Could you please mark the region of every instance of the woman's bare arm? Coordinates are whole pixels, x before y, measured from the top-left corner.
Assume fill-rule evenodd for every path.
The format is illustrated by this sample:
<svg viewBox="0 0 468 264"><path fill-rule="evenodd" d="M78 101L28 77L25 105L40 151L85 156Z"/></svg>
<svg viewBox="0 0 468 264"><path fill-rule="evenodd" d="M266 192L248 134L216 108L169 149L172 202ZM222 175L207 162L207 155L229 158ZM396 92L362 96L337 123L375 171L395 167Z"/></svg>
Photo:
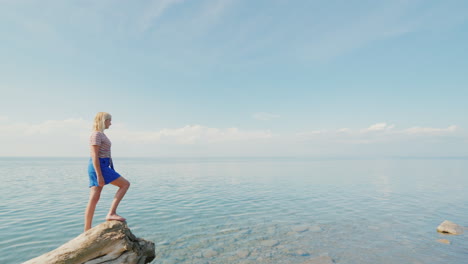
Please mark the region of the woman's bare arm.
<svg viewBox="0 0 468 264"><path fill-rule="evenodd" d="M99 145L92 145L91 148L91 152L92 162L95 169L97 175L97 179L99 187L103 187L105 184L100 165L98 153L99 153Z"/></svg>

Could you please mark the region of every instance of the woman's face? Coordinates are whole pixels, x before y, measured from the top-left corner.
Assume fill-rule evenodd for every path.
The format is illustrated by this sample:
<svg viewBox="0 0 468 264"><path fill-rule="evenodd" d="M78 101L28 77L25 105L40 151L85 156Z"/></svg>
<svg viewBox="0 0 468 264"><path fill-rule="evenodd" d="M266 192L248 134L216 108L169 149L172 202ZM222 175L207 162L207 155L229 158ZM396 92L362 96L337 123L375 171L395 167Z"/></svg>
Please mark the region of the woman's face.
<svg viewBox="0 0 468 264"><path fill-rule="evenodd" d="M113 121L111 119L107 119L106 121L105 119L105 129L107 129L112 125L111 121Z"/></svg>

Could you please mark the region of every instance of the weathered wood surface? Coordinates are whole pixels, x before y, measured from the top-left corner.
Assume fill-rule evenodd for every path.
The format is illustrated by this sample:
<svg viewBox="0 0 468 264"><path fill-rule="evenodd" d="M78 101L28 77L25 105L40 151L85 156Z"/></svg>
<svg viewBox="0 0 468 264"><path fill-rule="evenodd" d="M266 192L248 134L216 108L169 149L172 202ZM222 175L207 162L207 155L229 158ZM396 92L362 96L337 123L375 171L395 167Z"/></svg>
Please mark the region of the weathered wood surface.
<svg viewBox="0 0 468 264"><path fill-rule="evenodd" d="M107 264L120 263L137 264L150 263L155 257L155 246L153 242L142 239L136 238L132 233L125 222L113 221L107 221L91 229L68 242L56 249L23 263L24 264L76 264L80 263L91 264L105 263Z"/></svg>

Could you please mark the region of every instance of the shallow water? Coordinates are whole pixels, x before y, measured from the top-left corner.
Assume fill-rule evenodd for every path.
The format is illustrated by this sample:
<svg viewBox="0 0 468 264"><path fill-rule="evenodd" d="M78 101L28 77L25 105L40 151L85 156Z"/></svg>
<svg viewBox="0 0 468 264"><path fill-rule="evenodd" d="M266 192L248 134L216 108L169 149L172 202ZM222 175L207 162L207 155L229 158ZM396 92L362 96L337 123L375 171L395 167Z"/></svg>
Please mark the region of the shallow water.
<svg viewBox="0 0 468 264"><path fill-rule="evenodd" d="M116 170L132 182L131 189L119 207L119 213L127 218L129 226L136 235L155 242L157 257L152 263L301 263L320 256L328 256L336 263L450 263L468 263L468 235L450 236L437 233L436 228L445 218L468 227L468 160L342 160L282 159L115 159ZM83 212L87 202L87 158L62 159L20 158L0 158L0 263L20 263L54 249L81 233L83 226ZM110 186L105 188L94 218L95 226L103 220L116 188ZM443 237L451 241L450 246L436 241Z"/></svg>

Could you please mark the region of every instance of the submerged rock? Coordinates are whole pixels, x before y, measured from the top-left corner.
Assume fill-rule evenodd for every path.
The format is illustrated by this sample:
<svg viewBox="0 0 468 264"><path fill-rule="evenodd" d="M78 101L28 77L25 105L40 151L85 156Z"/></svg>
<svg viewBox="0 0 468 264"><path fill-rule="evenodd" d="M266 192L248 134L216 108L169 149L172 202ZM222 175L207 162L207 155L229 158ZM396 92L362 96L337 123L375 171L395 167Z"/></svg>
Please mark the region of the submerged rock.
<svg viewBox="0 0 468 264"><path fill-rule="evenodd" d="M261 244L262 246L271 247L277 246L279 243L279 241L275 240L265 240L261 242Z"/></svg>
<svg viewBox="0 0 468 264"><path fill-rule="evenodd" d="M131 264L150 263L155 257L155 247L154 243L134 236L125 222L113 221L107 221L85 232L54 250L28 261L22 264L38 264L43 263L52 264L67 263L71 264L78 263L90 264L109 263L124 263Z"/></svg>
<svg viewBox="0 0 468 264"><path fill-rule="evenodd" d="M292 227L292 230L295 232L299 233L304 232L309 230L309 226L301 225L296 226Z"/></svg>
<svg viewBox="0 0 468 264"><path fill-rule="evenodd" d="M269 227L267 231L267 233L271 235L272 234L276 233L276 227Z"/></svg>
<svg viewBox="0 0 468 264"><path fill-rule="evenodd" d="M250 251L249 250L245 250L246 249L242 250L238 250L237 252L237 256L240 258L246 258L250 255Z"/></svg>
<svg viewBox="0 0 468 264"><path fill-rule="evenodd" d="M445 239L438 239L437 242L445 244L451 244L451 242L449 240Z"/></svg>
<svg viewBox="0 0 468 264"><path fill-rule="evenodd" d="M300 256L310 256L310 253L304 250L300 249L296 251L295 254L295 255Z"/></svg>
<svg viewBox="0 0 468 264"><path fill-rule="evenodd" d="M309 228L309 231L314 232L321 232L322 230L322 228L320 226L316 225L312 226Z"/></svg>
<svg viewBox="0 0 468 264"><path fill-rule="evenodd" d="M308 260L304 262L301 263L303 264L334 264L334 263L333 259L328 256L322 256L318 257Z"/></svg>
<svg viewBox="0 0 468 264"><path fill-rule="evenodd" d="M450 221L446 220L440 224L437 228L437 231L441 233L449 234L458 235L462 234L464 232L463 227L452 222Z"/></svg>
<svg viewBox="0 0 468 264"><path fill-rule="evenodd" d="M206 258L211 258L218 255L219 253L217 251L210 249L207 250L203 252L203 257Z"/></svg>

